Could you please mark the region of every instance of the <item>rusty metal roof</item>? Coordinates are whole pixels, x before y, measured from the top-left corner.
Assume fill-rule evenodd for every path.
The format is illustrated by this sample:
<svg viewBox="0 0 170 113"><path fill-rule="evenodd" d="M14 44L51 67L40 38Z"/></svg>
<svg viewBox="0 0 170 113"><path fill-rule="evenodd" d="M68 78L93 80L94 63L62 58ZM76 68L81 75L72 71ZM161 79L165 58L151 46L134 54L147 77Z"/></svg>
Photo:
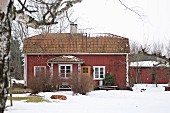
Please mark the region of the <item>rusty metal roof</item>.
<svg viewBox="0 0 170 113"><path fill-rule="evenodd" d="M50 34L42 34L34 36L27 38L25 38L24 43L23 53L54 53L52 54L59 53L129 53L130 49L129 46L129 42L128 38L126 38L119 36L111 34L107 34L103 35L103 34L96 35L91 37L90 35L78 33L76 34L64 33L54 34L56 33L52 33Z"/></svg>

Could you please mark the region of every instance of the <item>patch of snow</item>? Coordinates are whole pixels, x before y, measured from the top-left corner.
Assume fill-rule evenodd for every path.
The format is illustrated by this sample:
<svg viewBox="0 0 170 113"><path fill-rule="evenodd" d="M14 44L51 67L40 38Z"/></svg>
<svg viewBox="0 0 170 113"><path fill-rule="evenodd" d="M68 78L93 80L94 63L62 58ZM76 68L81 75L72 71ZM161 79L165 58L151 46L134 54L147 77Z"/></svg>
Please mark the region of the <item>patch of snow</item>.
<svg viewBox="0 0 170 113"><path fill-rule="evenodd" d="M24 80L21 80L11 79L12 83L19 83L24 84Z"/></svg>
<svg viewBox="0 0 170 113"><path fill-rule="evenodd" d="M153 61L140 61L138 62L131 62L130 65L132 67L153 67L155 65L159 64L159 62ZM169 66L166 64L161 64L158 66Z"/></svg>
<svg viewBox="0 0 170 113"><path fill-rule="evenodd" d="M63 58L70 58L71 59L75 57L73 56L69 56L71 55L67 56L63 56Z"/></svg>
<svg viewBox="0 0 170 113"><path fill-rule="evenodd" d="M74 56L69 55L67 56L63 56L61 57L71 59L75 61L80 61L80 59Z"/></svg>

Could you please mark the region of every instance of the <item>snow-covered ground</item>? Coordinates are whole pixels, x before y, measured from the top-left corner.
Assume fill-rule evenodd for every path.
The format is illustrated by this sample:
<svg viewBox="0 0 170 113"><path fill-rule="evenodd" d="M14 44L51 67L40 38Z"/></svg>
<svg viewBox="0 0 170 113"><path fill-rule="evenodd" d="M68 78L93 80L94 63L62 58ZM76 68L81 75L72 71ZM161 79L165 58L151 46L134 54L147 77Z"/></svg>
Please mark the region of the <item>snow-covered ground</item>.
<svg viewBox="0 0 170 113"><path fill-rule="evenodd" d="M102 90L90 92L87 96L83 95L79 95L73 96L71 91L55 92L51 92L41 93L39 94L50 101L50 102L33 103L29 103L22 101L13 101L14 106L12 107L8 107L5 112L6 113L170 113L170 92L166 91L164 91L164 87L162 87L167 85L158 85L158 87L155 87L155 85L142 84L138 84L133 87L133 91L121 90L116 90L108 91ZM62 94L67 96L67 100L53 100L49 97L53 94ZM15 96L26 96L29 94L15 94L17 95L12 95ZM145 91L141 92L141 89L146 89ZM9 105L10 101L7 101L7 105Z"/></svg>

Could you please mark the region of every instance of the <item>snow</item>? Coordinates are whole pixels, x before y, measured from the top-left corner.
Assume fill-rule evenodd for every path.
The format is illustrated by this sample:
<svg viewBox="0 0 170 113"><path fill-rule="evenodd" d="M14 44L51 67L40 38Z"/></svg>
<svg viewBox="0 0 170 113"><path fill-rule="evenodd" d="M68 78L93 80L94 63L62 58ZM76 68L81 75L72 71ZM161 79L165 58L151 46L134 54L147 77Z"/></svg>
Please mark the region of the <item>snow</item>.
<svg viewBox="0 0 170 113"><path fill-rule="evenodd" d="M167 84L163 85L158 85L158 87L157 87L153 84L138 84L133 87L133 91L123 90L111 90L109 91L101 90L89 92L87 96L85 95L80 95L80 94L73 96L71 91L52 92L40 93L39 95L43 96L44 98L49 100L50 102L33 103L29 103L22 101L13 101L14 105L13 107L9 107L8 106L4 113L58 113L109 113L169 113L170 111L169 107L170 103L170 92L166 91L164 91L164 87L162 86L167 86ZM53 100L49 97L53 94L61 94L67 96L67 100ZM28 94L17 94L13 96L28 96ZM145 91L141 92L141 89L146 89ZM7 105L9 105L10 101L7 101Z"/></svg>
<svg viewBox="0 0 170 113"><path fill-rule="evenodd" d="M24 84L24 80L17 80L13 78L11 79L12 83L17 83Z"/></svg>
<svg viewBox="0 0 170 113"><path fill-rule="evenodd" d="M79 61L79 59L78 58L74 56L69 55L67 56L63 56L63 58L66 58L71 59L75 61Z"/></svg>
<svg viewBox="0 0 170 113"><path fill-rule="evenodd" d="M132 67L153 67L155 65L159 64L159 62L153 61L140 61L138 62L131 62L130 65ZM168 64L161 64L158 66L168 66Z"/></svg>

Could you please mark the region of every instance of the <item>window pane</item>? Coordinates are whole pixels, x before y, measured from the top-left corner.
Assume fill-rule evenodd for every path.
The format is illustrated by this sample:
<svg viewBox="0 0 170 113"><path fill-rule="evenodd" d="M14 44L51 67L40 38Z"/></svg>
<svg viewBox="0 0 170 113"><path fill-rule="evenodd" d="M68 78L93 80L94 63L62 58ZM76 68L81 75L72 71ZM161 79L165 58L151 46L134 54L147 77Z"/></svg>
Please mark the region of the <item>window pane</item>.
<svg viewBox="0 0 170 113"><path fill-rule="evenodd" d="M44 67L40 67L40 71L41 71L45 72L45 68Z"/></svg>
<svg viewBox="0 0 170 113"><path fill-rule="evenodd" d="M66 73L71 73L71 70L66 70Z"/></svg>
<svg viewBox="0 0 170 113"><path fill-rule="evenodd" d="M95 74L95 78L99 78L99 75L97 74Z"/></svg>
<svg viewBox="0 0 170 113"><path fill-rule="evenodd" d="M100 78L104 78L104 76L102 75L100 75Z"/></svg>
<svg viewBox="0 0 170 113"><path fill-rule="evenodd" d="M61 77L65 77L65 74L63 73L60 74Z"/></svg>
<svg viewBox="0 0 170 113"><path fill-rule="evenodd" d="M97 68L95 68L95 74L99 74L99 69Z"/></svg>
<svg viewBox="0 0 170 113"><path fill-rule="evenodd" d="M45 67L35 67L35 76L44 76L45 74Z"/></svg>
<svg viewBox="0 0 170 113"><path fill-rule="evenodd" d="M70 66L66 66L67 71L69 69L70 71L71 67Z"/></svg>
<svg viewBox="0 0 170 113"><path fill-rule="evenodd" d="M60 77L65 77L65 66L60 66Z"/></svg>
<svg viewBox="0 0 170 113"><path fill-rule="evenodd" d="M100 72L103 72L103 67L101 67L100 70Z"/></svg>
<svg viewBox="0 0 170 113"><path fill-rule="evenodd" d="M61 66L60 69L65 69L65 66Z"/></svg>
<svg viewBox="0 0 170 113"><path fill-rule="evenodd" d="M88 73L88 68L83 68L83 73Z"/></svg>
<svg viewBox="0 0 170 113"><path fill-rule="evenodd" d="M60 73L65 73L65 70L60 70Z"/></svg>
<svg viewBox="0 0 170 113"><path fill-rule="evenodd" d="M71 77L71 74L66 74L66 77Z"/></svg>
<svg viewBox="0 0 170 113"><path fill-rule="evenodd" d="M36 67L35 70L36 72L40 71L40 68Z"/></svg>
<svg viewBox="0 0 170 113"><path fill-rule="evenodd" d="M99 69L96 67L95 70L95 72L98 72Z"/></svg>
<svg viewBox="0 0 170 113"><path fill-rule="evenodd" d="M100 72L100 74L103 74L103 72Z"/></svg>
<svg viewBox="0 0 170 113"><path fill-rule="evenodd" d="M100 78L104 78L104 68L102 67L100 67Z"/></svg>

